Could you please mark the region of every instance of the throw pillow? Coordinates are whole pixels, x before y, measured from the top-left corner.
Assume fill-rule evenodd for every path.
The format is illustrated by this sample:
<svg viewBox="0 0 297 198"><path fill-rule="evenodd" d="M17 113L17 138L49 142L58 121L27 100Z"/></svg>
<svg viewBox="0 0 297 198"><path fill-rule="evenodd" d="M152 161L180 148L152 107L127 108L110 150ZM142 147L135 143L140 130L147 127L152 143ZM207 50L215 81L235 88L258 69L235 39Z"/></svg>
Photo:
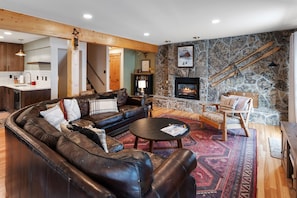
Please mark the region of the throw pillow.
<svg viewBox="0 0 297 198"><path fill-rule="evenodd" d="M74 131L77 131L83 134L100 146L107 154L109 152L107 147L106 138L105 130L103 129L99 129L95 128L90 125L91 126L82 127L72 124L73 125L68 125L68 129L69 128Z"/></svg>
<svg viewBox="0 0 297 198"><path fill-rule="evenodd" d="M85 128L90 130L94 132L99 138L101 144L105 152L107 153L109 152L107 147L106 138L106 134L104 129L100 129L90 126L89 126L85 127Z"/></svg>
<svg viewBox="0 0 297 198"><path fill-rule="evenodd" d="M81 116L80 108L79 107L78 103L76 99L65 99L63 100L64 102L64 106L67 113L67 118L69 122L72 121L79 119Z"/></svg>
<svg viewBox="0 0 297 198"><path fill-rule="evenodd" d="M68 122L64 119L64 115L62 111L59 106L60 105L57 105L54 107L44 111L40 111L40 115L42 115L46 121L47 121L53 126L60 131L61 131L60 125L63 121L64 123Z"/></svg>
<svg viewBox="0 0 297 198"><path fill-rule="evenodd" d="M113 112L118 112L117 101L117 99L115 98L113 99L102 99L90 100L89 103L90 110L89 111L89 115L92 115L100 113Z"/></svg>
<svg viewBox="0 0 297 198"><path fill-rule="evenodd" d="M234 110L238 102L237 98L225 96L223 95L222 94L220 104L221 110Z"/></svg>

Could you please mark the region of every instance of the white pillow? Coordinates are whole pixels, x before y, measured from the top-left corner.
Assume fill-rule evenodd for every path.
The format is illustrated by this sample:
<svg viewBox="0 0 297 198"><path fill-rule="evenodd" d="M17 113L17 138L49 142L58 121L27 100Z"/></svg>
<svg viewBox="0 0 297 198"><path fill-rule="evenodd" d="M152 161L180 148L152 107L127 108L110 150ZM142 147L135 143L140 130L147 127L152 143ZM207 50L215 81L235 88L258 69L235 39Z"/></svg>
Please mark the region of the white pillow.
<svg viewBox="0 0 297 198"><path fill-rule="evenodd" d="M89 107L90 107L89 111L89 115L92 115L100 113L111 112L118 112L117 102L117 98L113 98L115 99L102 99L90 100L89 103Z"/></svg>
<svg viewBox="0 0 297 198"><path fill-rule="evenodd" d="M44 111L41 111L40 113L44 118L47 121L53 126L60 131L61 131L60 124L62 123L66 123L68 122L64 119L64 115L61 109L60 109L59 105L54 106L54 107Z"/></svg>
<svg viewBox="0 0 297 198"><path fill-rule="evenodd" d="M81 114L80 109L78 103L76 99L66 99L62 100L64 101L64 106L67 113L67 118L69 122L72 121L76 120L80 118L81 118Z"/></svg>
<svg viewBox="0 0 297 198"><path fill-rule="evenodd" d="M238 102L237 98L225 96L223 94L221 97L220 104L221 108L227 110L234 110Z"/></svg>

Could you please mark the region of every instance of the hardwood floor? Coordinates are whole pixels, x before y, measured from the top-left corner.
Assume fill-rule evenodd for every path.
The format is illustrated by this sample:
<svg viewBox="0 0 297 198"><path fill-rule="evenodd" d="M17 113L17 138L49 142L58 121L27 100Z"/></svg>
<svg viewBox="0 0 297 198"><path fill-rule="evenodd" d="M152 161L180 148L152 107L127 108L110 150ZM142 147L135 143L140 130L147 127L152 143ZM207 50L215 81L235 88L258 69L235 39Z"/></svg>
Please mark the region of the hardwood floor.
<svg viewBox="0 0 297 198"><path fill-rule="evenodd" d="M281 139L281 134L279 126L269 126L261 124L250 123L249 127L257 129L257 161L258 165L257 172L257 198L286 198L290 197L290 193L289 186L291 186L290 182L285 177L284 170L281 165L281 161L282 160L270 157L270 154L268 141L268 137L276 137ZM5 197L5 152L6 154L5 145L5 135L4 128L0 128L0 198ZM152 113L154 117L163 114L170 114L189 118L199 120L199 115L197 114L167 109L155 107Z"/></svg>

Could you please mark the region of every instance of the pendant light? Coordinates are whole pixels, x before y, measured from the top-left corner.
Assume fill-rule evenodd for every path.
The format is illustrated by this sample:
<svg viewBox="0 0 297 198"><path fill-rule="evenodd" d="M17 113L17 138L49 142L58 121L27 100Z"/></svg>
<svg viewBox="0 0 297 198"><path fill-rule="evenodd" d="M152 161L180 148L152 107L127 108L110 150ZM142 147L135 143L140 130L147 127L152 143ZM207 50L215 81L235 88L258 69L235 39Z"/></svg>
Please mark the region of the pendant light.
<svg viewBox="0 0 297 198"><path fill-rule="evenodd" d="M23 51L21 47L20 50L14 55L21 56L26 56L26 55ZM21 44L23 40L23 39L19 39L20 41Z"/></svg>

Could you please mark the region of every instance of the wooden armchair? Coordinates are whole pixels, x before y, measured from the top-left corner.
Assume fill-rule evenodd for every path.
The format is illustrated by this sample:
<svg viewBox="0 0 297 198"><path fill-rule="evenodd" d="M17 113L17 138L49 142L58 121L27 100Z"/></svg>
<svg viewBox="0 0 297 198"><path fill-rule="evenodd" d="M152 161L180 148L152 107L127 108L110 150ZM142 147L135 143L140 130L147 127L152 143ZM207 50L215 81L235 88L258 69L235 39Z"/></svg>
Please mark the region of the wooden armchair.
<svg viewBox="0 0 297 198"><path fill-rule="evenodd" d="M202 124L202 128L204 128L204 124L207 124L220 130L222 130L222 140L227 141L227 129L243 128L247 137L249 136L249 132L248 127L249 118L253 105L253 99L248 97L233 95L227 96L229 97L223 96L221 98L221 103L205 103L201 104L202 106L202 113L199 118ZM207 110L207 106L215 106L215 111L211 111Z"/></svg>

